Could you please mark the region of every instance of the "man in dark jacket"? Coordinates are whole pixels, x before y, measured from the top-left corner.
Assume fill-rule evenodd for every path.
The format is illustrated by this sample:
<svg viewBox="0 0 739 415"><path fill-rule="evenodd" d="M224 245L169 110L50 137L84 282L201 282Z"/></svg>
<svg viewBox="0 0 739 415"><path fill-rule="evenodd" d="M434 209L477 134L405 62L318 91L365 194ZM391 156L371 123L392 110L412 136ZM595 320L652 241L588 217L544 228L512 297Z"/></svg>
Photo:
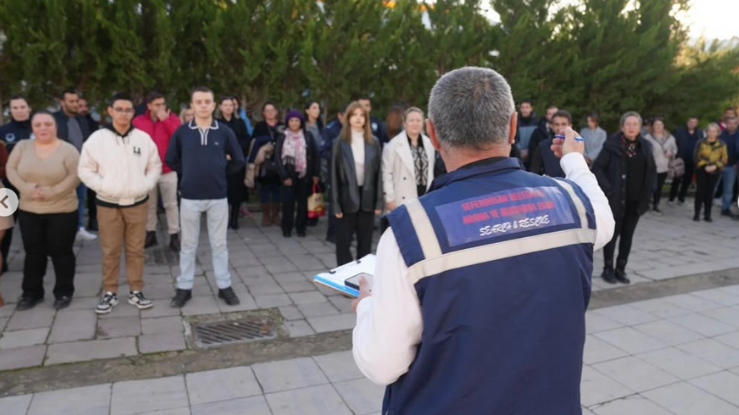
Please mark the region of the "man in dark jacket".
<svg viewBox="0 0 739 415"><path fill-rule="evenodd" d="M725 168L721 171L722 176L723 190L721 215L724 216L734 217L730 210L731 205L736 201L734 190L737 179L737 173L736 166L739 159L739 121L736 116L731 116L725 119L726 124L726 128L721 134L719 138L727 145L728 155L728 162Z"/></svg>
<svg viewBox="0 0 739 415"><path fill-rule="evenodd" d="M567 177L560 165L560 158L555 155L551 148L554 139L546 139L540 143L532 155L530 167L529 171L536 174L545 175L552 177ZM572 115L567 111L563 110L559 110L552 116L552 131L555 133L560 133L568 127L572 127Z"/></svg>
<svg viewBox="0 0 739 415"><path fill-rule="evenodd" d="M555 106L549 106L547 110L545 118L540 118L538 122L538 127L533 132L527 148L528 152L529 160L532 158L535 151L541 142L545 140L554 138L554 132L551 125L553 116L559 109Z"/></svg>
<svg viewBox="0 0 739 415"><path fill-rule="evenodd" d="M523 161L528 167L530 155L528 151L528 145L532 135L538 126L539 120L535 112L531 100L524 100L519 104L518 119L518 124L516 134L516 146L519 150Z"/></svg>
<svg viewBox="0 0 739 415"><path fill-rule="evenodd" d="M689 187L692 181L694 171L693 152L698 141L704 137L704 133L698 126L698 118L693 116L688 119L686 126L675 129L674 134L678 148L678 152L677 156L683 160L685 167L685 172L683 176L674 178L672 182L668 204L672 204L677 196L679 206L683 204Z"/></svg>
<svg viewBox="0 0 739 415"><path fill-rule="evenodd" d="M380 140L381 145L383 145L389 141L389 137L387 135L386 126L382 121L371 115L372 107L371 100L368 96L364 96L357 99L369 116L370 126L371 126L372 134Z"/></svg>
<svg viewBox="0 0 739 415"><path fill-rule="evenodd" d="M80 93L74 89L68 89L63 91L60 97L60 104L61 108L58 112L54 113L57 125L57 137L70 143L80 152L83 144L90 135L90 129L87 120L83 116L79 114L79 107ZM77 188L77 193L79 205L78 228L77 239L89 241L97 239L97 236L87 231L84 226L84 215L85 201L87 194L87 188L82 182Z"/></svg>
<svg viewBox="0 0 739 415"><path fill-rule="evenodd" d="M89 129L91 134L96 131L100 128L99 122L95 120L90 112L89 105L86 99L80 98L78 102L78 114L83 117L84 117L88 124Z"/></svg>
<svg viewBox="0 0 739 415"><path fill-rule="evenodd" d="M31 109L25 97L17 95L10 98L10 108L11 122L0 127L0 140L4 143L9 154L17 143L22 140L32 138L33 136L30 117ZM10 246L12 242L12 237L13 233L11 228L4 236L0 245L0 252L2 252L2 261L1 272L8 272L8 267L7 260ZM2 178L5 187L18 193L14 186L6 178Z"/></svg>

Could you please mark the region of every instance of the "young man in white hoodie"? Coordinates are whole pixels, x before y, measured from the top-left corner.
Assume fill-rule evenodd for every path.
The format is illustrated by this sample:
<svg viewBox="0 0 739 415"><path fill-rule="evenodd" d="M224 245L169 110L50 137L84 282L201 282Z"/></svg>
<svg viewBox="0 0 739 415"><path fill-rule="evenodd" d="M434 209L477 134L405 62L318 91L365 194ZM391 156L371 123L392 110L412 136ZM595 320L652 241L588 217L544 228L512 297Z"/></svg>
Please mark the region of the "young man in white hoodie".
<svg viewBox="0 0 739 415"><path fill-rule="evenodd" d="M126 250L126 270L130 290L128 302L140 309L152 308L153 303L142 294L143 282L145 229L147 218L148 193L157 183L161 173L161 163L156 145L148 134L133 127L131 122L134 115L133 101L128 94L116 94L107 110L113 123L95 132L85 143L82 148L78 173L82 182L97 193L96 200L100 242L103 253L103 295L96 309L97 314L108 314L118 302L118 284L120 269L120 258L124 242Z"/></svg>

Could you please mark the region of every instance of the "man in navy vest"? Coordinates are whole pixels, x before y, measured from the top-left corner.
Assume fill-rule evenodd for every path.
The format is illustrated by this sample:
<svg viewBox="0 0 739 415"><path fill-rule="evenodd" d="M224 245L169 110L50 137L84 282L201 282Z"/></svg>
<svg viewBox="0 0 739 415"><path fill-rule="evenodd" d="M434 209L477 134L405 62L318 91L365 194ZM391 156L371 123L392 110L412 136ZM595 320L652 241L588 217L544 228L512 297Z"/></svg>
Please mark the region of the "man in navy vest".
<svg viewBox="0 0 739 415"><path fill-rule="evenodd" d="M376 271L371 286L362 279L360 297L354 302L358 322L353 334L353 355L360 370L375 383L388 385L381 413L393 415L480 414L581 415L580 386L585 330L585 314L590 296L594 249L602 248L612 237L615 224L607 200L583 158L584 142L576 140L572 128L565 128L566 139L553 142L553 150L560 158L567 180L541 176L522 171L518 161L508 157L515 138L517 120L510 88L504 77L488 68L461 68L441 77L430 94L427 132L450 172L434 181L431 192L389 214L391 229L384 233L378 246Z"/></svg>

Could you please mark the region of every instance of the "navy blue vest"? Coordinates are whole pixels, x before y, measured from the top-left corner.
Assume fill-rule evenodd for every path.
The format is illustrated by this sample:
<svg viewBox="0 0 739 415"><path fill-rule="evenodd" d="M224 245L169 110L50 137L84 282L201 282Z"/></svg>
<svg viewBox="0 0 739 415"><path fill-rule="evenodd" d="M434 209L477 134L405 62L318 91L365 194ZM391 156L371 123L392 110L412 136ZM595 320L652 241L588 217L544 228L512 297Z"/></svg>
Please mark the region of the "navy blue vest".
<svg viewBox="0 0 739 415"><path fill-rule="evenodd" d="M382 415L463 415L581 415L580 386L585 330L585 312L590 298L595 228L593 209L588 199L577 185L566 180L540 176L522 171L517 159L483 160L436 179L430 193L393 211L389 216L390 223L420 300L424 329L416 357L408 372L387 388Z"/></svg>

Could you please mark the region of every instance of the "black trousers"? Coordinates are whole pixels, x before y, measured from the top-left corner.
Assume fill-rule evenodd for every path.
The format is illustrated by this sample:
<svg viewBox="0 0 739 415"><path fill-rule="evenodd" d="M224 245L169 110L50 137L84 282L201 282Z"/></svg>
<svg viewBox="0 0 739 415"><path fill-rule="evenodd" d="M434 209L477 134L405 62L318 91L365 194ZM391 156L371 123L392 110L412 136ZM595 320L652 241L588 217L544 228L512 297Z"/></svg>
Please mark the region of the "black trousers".
<svg viewBox="0 0 739 415"><path fill-rule="evenodd" d="M296 175L292 180L294 185L288 186L283 185L281 189L282 209L282 216L281 225L283 232L291 232L294 226L298 233L303 234L306 232L307 217L307 204L309 184L307 178L298 179Z"/></svg>
<svg viewBox="0 0 739 415"><path fill-rule="evenodd" d="M693 164L686 162L685 165L685 173L682 177L678 178L673 178L670 191L669 201L673 201L677 198L680 202L684 202L690 185L692 181L693 175L695 170Z"/></svg>
<svg viewBox="0 0 739 415"><path fill-rule="evenodd" d="M702 206L704 210L704 215L707 219L711 217L711 211L713 203L713 192L721 176L720 171L718 171L714 174L709 174L703 169L698 169L696 172L696 178L697 186L694 209L695 209L695 217L699 217Z"/></svg>
<svg viewBox="0 0 739 415"><path fill-rule="evenodd" d="M341 266L354 260L351 253L351 244L353 235L356 233L357 237L357 259L361 258L371 253L371 249L374 226L374 212L360 212L354 213L344 213L343 218L336 220L336 247L337 265Z"/></svg>
<svg viewBox="0 0 739 415"><path fill-rule="evenodd" d="M47 256L52 258L56 279L54 294L56 298L63 296L72 296L74 292L74 281L76 261L73 248L77 230L77 219L78 211L56 214L38 214L20 211L19 218L25 252L24 273L22 286L23 296L36 299L44 297L43 279L47 268Z"/></svg>
<svg viewBox="0 0 739 415"><path fill-rule="evenodd" d="M653 195L653 206L656 210L658 208L662 197L662 190L664 186L667 176L667 172L663 173L658 173L657 178L657 187Z"/></svg>
<svg viewBox="0 0 739 415"><path fill-rule="evenodd" d="M624 270L626 266L632 245L633 236L639 220L639 216L637 208L638 202L626 202L624 216L615 221L615 229L613 237L609 243L604 248L605 267L612 269L615 250L617 242L619 243L619 251L616 263L616 268Z"/></svg>

